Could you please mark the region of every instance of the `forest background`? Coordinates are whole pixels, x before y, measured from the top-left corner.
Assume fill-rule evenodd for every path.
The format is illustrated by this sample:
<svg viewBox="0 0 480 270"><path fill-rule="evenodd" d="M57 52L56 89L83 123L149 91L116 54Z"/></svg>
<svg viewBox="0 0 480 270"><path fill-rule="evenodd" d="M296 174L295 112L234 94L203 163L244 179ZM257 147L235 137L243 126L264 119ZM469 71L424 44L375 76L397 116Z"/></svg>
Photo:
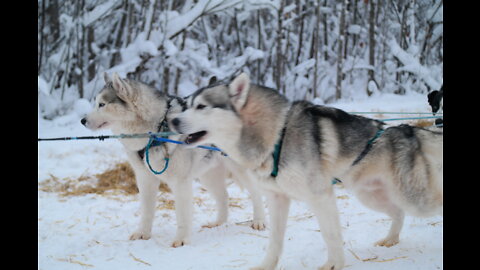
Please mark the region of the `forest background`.
<svg viewBox="0 0 480 270"><path fill-rule="evenodd" d="M305 99L320 104L327 104L341 100L353 100L381 93L404 95L412 91L426 94L441 87L443 83L443 0L197 0L38 0L38 109L40 118L51 119L69 113L79 101L90 102L103 85L103 72L118 72L120 76L142 81L170 94L184 96L207 84L210 77L214 75L221 79L227 78L240 71L247 71L255 83L275 88L292 100Z"/></svg>

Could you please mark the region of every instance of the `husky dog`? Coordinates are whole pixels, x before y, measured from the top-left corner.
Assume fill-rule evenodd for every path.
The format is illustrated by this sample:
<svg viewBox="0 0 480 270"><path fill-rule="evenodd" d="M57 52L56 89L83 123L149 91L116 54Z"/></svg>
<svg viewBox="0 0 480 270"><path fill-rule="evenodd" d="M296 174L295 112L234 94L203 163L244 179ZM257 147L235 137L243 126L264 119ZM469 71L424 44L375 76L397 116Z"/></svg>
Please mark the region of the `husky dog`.
<svg viewBox="0 0 480 270"><path fill-rule="evenodd" d="M166 164L164 158L169 157L169 165L163 174L154 175L147 166L145 152L148 138L120 139L126 151L130 163L134 171L139 192L141 208L141 218L139 228L130 236L131 240L150 239L156 201L156 195L161 181L167 184L174 194L177 223L177 231L172 246L178 247L188 243L192 227L193 203L192 182L196 177L214 197L218 209L217 220L204 226L211 227L220 225L227 220L228 210L228 196L225 183L226 176L233 173L233 179L240 179L250 193L254 206L254 217L252 227L260 230L264 229L264 213L261 195L251 188L249 178L232 161L211 150L197 149L190 149L174 144L164 143L149 149L149 159L152 169L158 171L162 170ZM184 101L178 97L170 97L142 83L126 79L121 79L115 72L111 80L106 73L104 76L106 85L95 98L95 109L80 122L91 130L110 128L116 134L158 132L163 131L170 113L174 112L179 113L184 109ZM183 140L186 136L174 135L170 139Z"/></svg>
<svg viewBox="0 0 480 270"><path fill-rule="evenodd" d="M243 72L230 83L200 89L187 100L189 108L171 120L174 130L182 134L189 134L187 142L193 146L213 142L240 165L252 172L266 194L270 218L270 240L266 255L261 265L255 269L274 269L278 263L283 246L284 237L291 198L306 202L316 216L328 251L328 260L320 269L325 270L342 269L344 265L343 241L332 181L335 177L340 179L346 187L351 189L365 205L389 215L393 221L388 235L375 245L392 246L399 242L399 237L405 214L425 216L443 213L443 133L405 125L383 129L383 122L350 114L338 109L315 105L306 101L290 102L275 90L250 83L249 77Z"/></svg>

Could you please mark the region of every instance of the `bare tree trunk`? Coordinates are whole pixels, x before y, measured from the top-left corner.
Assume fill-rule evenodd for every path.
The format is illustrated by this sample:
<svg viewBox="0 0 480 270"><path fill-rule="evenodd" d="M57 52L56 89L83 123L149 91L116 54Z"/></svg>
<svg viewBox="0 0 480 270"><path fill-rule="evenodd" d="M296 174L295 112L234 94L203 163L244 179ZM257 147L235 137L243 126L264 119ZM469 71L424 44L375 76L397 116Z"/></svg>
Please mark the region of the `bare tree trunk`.
<svg viewBox="0 0 480 270"><path fill-rule="evenodd" d="M87 29L87 36L88 52L88 56L88 81L91 81L95 76L96 71L96 67L95 63L96 55L92 47L93 42L94 44L95 39L94 34L94 30L93 26L88 26Z"/></svg>
<svg viewBox="0 0 480 270"><path fill-rule="evenodd" d="M155 15L156 9L158 5L158 0L154 0L153 7L153 11L152 9L151 14L147 14L147 16L151 16L150 19L148 28L147 35L146 39L149 40L150 38L150 37L154 22L155 22Z"/></svg>
<svg viewBox="0 0 480 270"><path fill-rule="evenodd" d="M335 96L337 100L341 98L341 94L342 90L341 85L343 78L343 71L342 73L343 65L343 56L342 54L343 50L343 46L345 35L345 17L347 2L349 0L343 0L343 1L340 19L339 34L338 48L337 59L337 68L336 89L336 94Z"/></svg>
<svg viewBox="0 0 480 270"><path fill-rule="evenodd" d="M401 28L400 35L400 39L399 37L400 42L399 44L402 49L406 49L408 47L407 34L406 19L407 21L407 14L409 7L410 2L407 2L403 8L402 6L399 10L402 14L401 20L400 23ZM401 95L405 94L405 89L402 88L402 76L403 72L401 71L397 71L396 74L396 82L399 88L394 92L397 94L401 94ZM395 56L395 59L397 63L397 70L401 67L401 62ZM393 4L396 1L392 1Z"/></svg>
<svg viewBox="0 0 480 270"><path fill-rule="evenodd" d="M324 33L324 48L323 46L324 54L324 60L327 61L329 60L328 49L328 27L327 14L325 13L323 17ZM327 0L325 0L324 3L324 7L327 7Z"/></svg>
<svg viewBox="0 0 480 270"><path fill-rule="evenodd" d="M131 43L132 29L133 31L132 27L134 24L134 16L133 14L134 4L129 4L128 6L127 25L127 31L126 35L125 42L124 46L126 47L127 45Z"/></svg>
<svg viewBox="0 0 480 270"><path fill-rule="evenodd" d="M118 63L120 57L120 53L119 51L121 47L122 43L122 37L125 27L127 17L128 9L128 0L124 0L124 2L123 6L124 12L122 12L122 15L116 39L115 38L114 47L115 51L111 59L110 66L111 67L112 67Z"/></svg>
<svg viewBox="0 0 480 270"><path fill-rule="evenodd" d="M85 45L84 47L85 41L85 27L80 19L83 15L84 11L85 0L81 0L77 2L76 22L77 21L76 29L77 33L77 56L76 67L81 72L78 75L74 67L73 73L75 78L76 78L79 95L80 99L84 97L84 67Z"/></svg>
<svg viewBox="0 0 480 270"><path fill-rule="evenodd" d="M140 13L140 18L143 19L141 26L141 30L142 32L145 31L146 23L145 17L146 18L145 14L146 11L146 9L147 11L150 4L150 1L155 1L153 0L143 0L142 3Z"/></svg>
<svg viewBox="0 0 480 270"><path fill-rule="evenodd" d="M59 13L59 9L58 0L52 0L50 1L46 11L48 15L49 21L49 26L51 30L50 32L53 38L54 39L49 41L52 42L52 43L57 40L60 36L60 32Z"/></svg>
<svg viewBox="0 0 480 270"><path fill-rule="evenodd" d="M258 10L257 11L257 31L258 29L257 49L262 50L262 39L261 26L261 22L260 17L261 19L260 12L262 11ZM258 59L257 62L257 83L263 83L261 76L261 71L260 73L261 67L261 59Z"/></svg>
<svg viewBox="0 0 480 270"><path fill-rule="evenodd" d="M278 10L277 30L276 45L276 66L274 70L274 76L276 84L278 91L281 91L282 87L281 82L282 75L283 75L281 71L282 65L282 35L283 13L285 2L285 0L281 0L279 12Z"/></svg>
<svg viewBox="0 0 480 270"><path fill-rule="evenodd" d="M351 4L349 0L347 0L347 5L345 9L345 24L344 45L343 44L344 49L343 56L345 60L347 57L348 51L348 47L349 35L350 35L348 31L346 31L348 27L349 23L349 19L350 15Z"/></svg>
<svg viewBox="0 0 480 270"><path fill-rule="evenodd" d="M441 24L438 22L433 22L433 18L436 14L441 6L443 6L443 0L438 2L440 3L431 16L427 21L427 29L421 51L419 60L422 65L425 64L425 60L428 53L429 49L433 47L429 42L432 36L433 32L434 29L437 24Z"/></svg>
<svg viewBox="0 0 480 270"><path fill-rule="evenodd" d="M357 24L357 15L358 13L357 8L358 0L354 0L353 13L353 20L352 24L355 25ZM352 48L356 48L355 47L357 40L357 35L355 34L353 35L352 44Z"/></svg>
<svg viewBox="0 0 480 270"><path fill-rule="evenodd" d="M380 64L381 68L380 89L384 88L386 84L385 77L386 66L385 64L386 60L387 36L388 29L385 23L381 26L382 28L382 56ZM383 17L385 21L386 19L386 10L388 7L389 3L387 3L385 8L384 6L383 9Z"/></svg>
<svg viewBox="0 0 480 270"><path fill-rule="evenodd" d="M374 0L370 0L369 2L370 6L369 15L369 64L372 68L368 70L369 84L370 82L371 81L376 82L374 77L375 59L375 5ZM367 84L366 91L368 96L371 96L373 92L372 93L368 87L368 82Z"/></svg>
<svg viewBox="0 0 480 270"><path fill-rule="evenodd" d="M236 33L236 35L239 51L240 49L240 55L243 55L243 46L242 41L240 37L240 32L237 17L237 13L235 9L234 11L233 22Z"/></svg>
<svg viewBox="0 0 480 270"><path fill-rule="evenodd" d="M163 92L167 94L169 94L169 90L170 74L170 70L168 66L166 66L163 71Z"/></svg>
<svg viewBox="0 0 480 270"><path fill-rule="evenodd" d="M303 41L304 21L304 16L303 12L305 11L305 5L301 3L300 4L300 0L297 0L297 14L301 14L300 21L300 25L298 41L298 46L296 58L295 63L295 65L298 65L299 63L301 53L303 45ZM316 33L315 31L314 34Z"/></svg>
<svg viewBox="0 0 480 270"><path fill-rule="evenodd" d="M313 98L316 98L318 95L317 91L318 85L317 86L318 77L319 47L320 44L319 39L320 33L319 35L320 27L320 15L321 17L320 10L320 4L318 4L316 11L316 19L315 32L316 44L317 44L314 55L315 59L314 71L313 82Z"/></svg>
<svg viewBox="0 0 480 270"><path fill-rule="evenodd" d="M174 85L174 95L177 95L178 97L178 87L182 71L178 68L176 70L176 75ZM181 51L183 51L185 47L185 43L187 32L188 31L184 31L182 35L182 40L180 48Z"/></svg>
<svg viewBox="0 0 480 270"><path fill-rule="evenodd" d="M290 28L287 28L286 45L285 51L285 55L282 55L285 59L282 59L281 69L281 73L284 74L286 69L285 66L287 65L287 61L283 61L289 57L287 55L290 49L290 35L291 31ZM282 88L282 92L285 96L286 92L286 85L287 84L283 83Z"/></svg>

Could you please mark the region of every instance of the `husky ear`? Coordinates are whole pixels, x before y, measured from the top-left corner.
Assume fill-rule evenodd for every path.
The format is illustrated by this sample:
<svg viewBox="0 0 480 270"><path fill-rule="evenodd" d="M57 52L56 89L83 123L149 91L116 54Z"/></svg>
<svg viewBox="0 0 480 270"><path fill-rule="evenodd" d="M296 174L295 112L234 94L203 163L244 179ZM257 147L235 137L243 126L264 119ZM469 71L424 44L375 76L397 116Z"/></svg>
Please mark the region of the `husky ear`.
<svg viewBox="0 0 480 270"><path fill-rule="evenodd" d="M103 74L105 83L107 84L111 82L112 81L107 72L104 72Z"/></svg>
<svg viewBox="0 0 480 270"><path fill-rule="evenodd" d="M217 81L217 77L216 76L212 76L209 81L208 85L210 85L216 82Z"/></svg>
<svg viewBox="0 0 480 270"><path fill-rule="evenodd" d="M238 76L230 83L229 88L229 92L231 101L237 110L241 109L244 106L247 99L248 93L250 86L250 81L249 77L246 73L242 73Z"/></svg>
<svg viewBox="0 0 480 270"><path fill-rule="evenodd" d="M131 89L127 82L126 82L118 76L119 75L115 72L112 77L112 85L119 98L123 100L127 100L131 99Z"/></svg>

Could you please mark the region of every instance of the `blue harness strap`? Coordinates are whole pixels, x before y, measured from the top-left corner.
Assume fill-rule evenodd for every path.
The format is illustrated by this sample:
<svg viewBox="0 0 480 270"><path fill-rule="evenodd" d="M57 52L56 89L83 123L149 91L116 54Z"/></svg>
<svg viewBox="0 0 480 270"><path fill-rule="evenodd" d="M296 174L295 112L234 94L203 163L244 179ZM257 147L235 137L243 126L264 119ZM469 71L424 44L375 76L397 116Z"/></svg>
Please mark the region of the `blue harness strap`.
<svg viewBox="0 0 480 270"><path fill-rule="evenodd" d="M145 150L145 156L146 162L148 166L152 173L159 175L163 173L167 170L169 163L169 159L168 154L167 152L167 157L164 157L165 163L164 167L161 171L157 171L152 168L150 164L149 157L149 151L150 147L154 146L158 146L163 144L164 143L156 140L154 140L154 136L152 135L150 138Z"/></svg>
<svg viewBox="0 0 480 270"><path fill-rule="evenodd" d="M162 146L164 143L164 141L158 140L159 138L149 132L150 135L149 140L145 148L142 149L138 151L139 156L142 160L143 159L143 155L145 155L145 159L148 166L151 172L157 175L163 174L167 169L169 164L169 157L168 150L167 148L166 155L164 158L165 162L164 167L161 171L157 171L152 168L150 163L149 156L149 150L151 147ZM166 132L164 131L170 132L166 119L165 119L159 124L158 131L161 132ZM160 137L164 139L168 139L167 135ZM170 102L168 102L168 109L170 106Z"/></svg>

